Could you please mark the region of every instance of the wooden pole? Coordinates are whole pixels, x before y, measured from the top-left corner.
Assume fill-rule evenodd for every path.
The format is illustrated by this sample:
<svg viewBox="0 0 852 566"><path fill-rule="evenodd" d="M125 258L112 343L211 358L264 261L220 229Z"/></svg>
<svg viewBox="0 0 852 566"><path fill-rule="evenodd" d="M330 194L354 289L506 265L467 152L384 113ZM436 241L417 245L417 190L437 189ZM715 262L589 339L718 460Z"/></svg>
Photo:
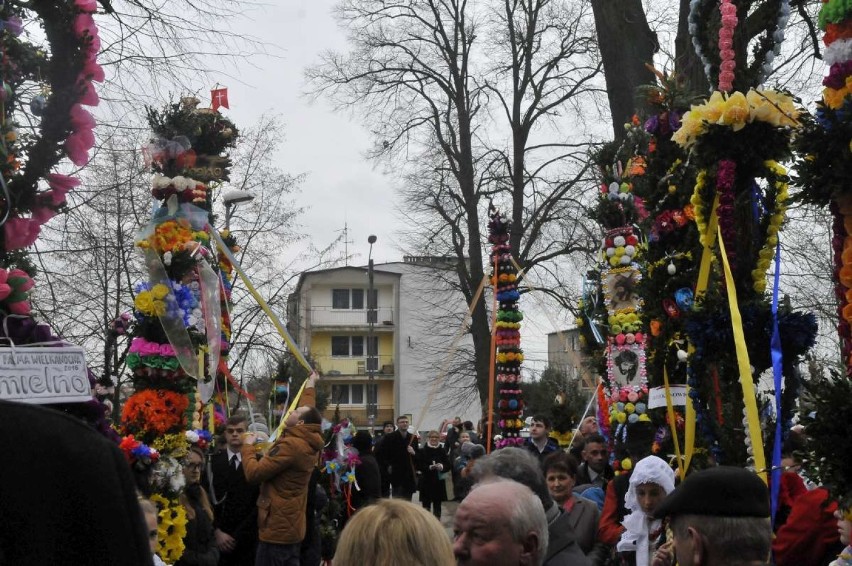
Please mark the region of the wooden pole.
<svg viewBox="0 0 852 566"><path fill-rule="evenodd" d="M490 453L492 449L492 435L494 407L495 372L496 356L496 328L498 303L497 299L498 267L498 260L495 253L493 260L493 272L492 284L493 290L492 313L491 343L490 354L489 381L489 386L487 423L487 431L486 452Z"/></svg>

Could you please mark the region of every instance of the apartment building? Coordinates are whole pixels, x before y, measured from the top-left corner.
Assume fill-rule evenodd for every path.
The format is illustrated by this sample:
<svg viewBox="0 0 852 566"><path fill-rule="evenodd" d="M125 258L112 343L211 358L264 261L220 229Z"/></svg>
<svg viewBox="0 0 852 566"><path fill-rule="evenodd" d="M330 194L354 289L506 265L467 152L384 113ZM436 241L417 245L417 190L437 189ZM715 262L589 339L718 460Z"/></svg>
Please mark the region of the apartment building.
<svg viewBox="0 0 852 566"><path fill-rule="evenodd" d="M452 383L442 380L438 370L445 360L454 355L449 346L453 320L460 324L467 307L461 294L444 283L452 276L446 258L406 256L403 262L376 264L373 269L373 291L371 304L368 267L349 266L301 273L296 289L288 301L288 328L300 347L312 356L331 392L331 407L339 405L342 416L350 417L356 425L381 427L382 422L406 413L422 432L437 427L443 419L459 415L475 422L479 417L478 399L469 403L447 403L446 387L458 384L456 375ZM470 341L467 337L458 345L461 350L469 346ZM434 331L438 324L445 325L444 332ZM375 315L370 319L371 305L375 304Z"/></svg>

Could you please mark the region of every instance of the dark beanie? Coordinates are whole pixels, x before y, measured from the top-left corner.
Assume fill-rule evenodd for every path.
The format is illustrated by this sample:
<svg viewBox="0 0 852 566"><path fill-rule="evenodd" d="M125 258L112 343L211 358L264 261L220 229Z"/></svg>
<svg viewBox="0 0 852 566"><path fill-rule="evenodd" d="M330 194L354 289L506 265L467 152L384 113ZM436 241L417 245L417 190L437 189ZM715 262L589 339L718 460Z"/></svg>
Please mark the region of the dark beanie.
<svg viewBox="0 0 852 566"><path fill-rule="evenodd" d="M360 430L353 436L352 445L361 454L370 453L372 446L372 437L368 431L364 430Z"/></svg>
<svg viewBox="0 0 852 566"><path fill-rule="evenodd" d="M697 472L688 476L681 484L658 505L654 512L656 518L681 515L705 515L712 516L768 518L770 514L769 492L765 483L754 473L744 469L730 466L720 466Z"/></svg>

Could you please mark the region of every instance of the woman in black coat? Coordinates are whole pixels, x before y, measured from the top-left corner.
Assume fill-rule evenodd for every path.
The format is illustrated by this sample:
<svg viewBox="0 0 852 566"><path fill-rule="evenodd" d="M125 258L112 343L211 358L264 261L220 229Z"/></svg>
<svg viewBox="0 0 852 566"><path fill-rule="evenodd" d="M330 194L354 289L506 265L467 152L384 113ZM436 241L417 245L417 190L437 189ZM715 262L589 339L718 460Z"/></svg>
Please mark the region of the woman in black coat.
<svg viewBox="0 0 852 566"><path fill-rule="evenodd" d="M437 518L441 519L441 503L446 500L446 487L444 477L444 472L450 472L450 463L446 451L440 444L440 434L436 431L429 431L427 445L420 450L417 457L417 468L421 475L419 489L421 502L424 508L431 511Z"/></svg>
<svg viewBox="0 0 852 566"><path fill-rule="evenodd" d="M372 437L368 431L363 430L357 432L353 438L352 445L358 452L361 462L355 468L355 476L358 488L353 487L351 501L352 507L356 510L360 509L381 498L381 478L379 466L373 454Z"/></svg>

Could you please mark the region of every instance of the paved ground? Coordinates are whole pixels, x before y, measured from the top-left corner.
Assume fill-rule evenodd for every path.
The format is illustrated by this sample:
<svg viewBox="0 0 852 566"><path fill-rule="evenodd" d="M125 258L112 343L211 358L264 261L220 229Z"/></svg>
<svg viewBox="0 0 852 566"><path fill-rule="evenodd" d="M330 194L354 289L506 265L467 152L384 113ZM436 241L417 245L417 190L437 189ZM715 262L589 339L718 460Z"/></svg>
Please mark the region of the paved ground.
<svg viewBox="0 0 852 566"><path fill-rule="evenodd" d="M457 508L460 503L452 501L447 501L442 504L442 510L441 523L452 537L453 529L453 519Z"/></svg>

